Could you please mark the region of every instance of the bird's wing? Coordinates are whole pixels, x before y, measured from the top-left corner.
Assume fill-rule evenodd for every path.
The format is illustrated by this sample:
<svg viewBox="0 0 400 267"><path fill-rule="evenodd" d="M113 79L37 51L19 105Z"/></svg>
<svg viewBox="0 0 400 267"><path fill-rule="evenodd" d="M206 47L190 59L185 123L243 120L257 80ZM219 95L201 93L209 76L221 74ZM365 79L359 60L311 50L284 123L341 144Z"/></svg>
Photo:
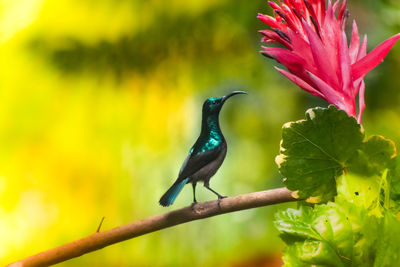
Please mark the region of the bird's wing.
<svg viewBox="0 0 400 267"><path fill-rule="evenodd" d="M214 160L219 156L223 149L223 146L218 146L214 148L204 152L202 152L195 154L190 153L185 160L182 166L177 181L182 180L188 177L189 177L198 171L203 167Z"/></svg>

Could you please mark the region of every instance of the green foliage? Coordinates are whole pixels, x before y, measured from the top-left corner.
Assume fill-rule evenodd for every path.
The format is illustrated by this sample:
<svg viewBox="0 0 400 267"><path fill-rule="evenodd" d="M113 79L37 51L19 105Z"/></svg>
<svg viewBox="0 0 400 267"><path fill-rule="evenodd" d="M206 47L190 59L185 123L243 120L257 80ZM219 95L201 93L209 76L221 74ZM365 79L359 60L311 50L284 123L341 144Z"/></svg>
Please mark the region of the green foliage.
<svg viewBox="0 0 400 267"><path fill-rule="evenodd" d="M338 201L338 203L329 202L328 204L318 205L314 207L302 207L298 210L290 209L280 212L276 216L275 224L281 233L281 237L287 244L284 257L285 266L397 266L400 262L400 245L397 239L400 233L400 221L387 211L384 217L378 218L372 215L368 215L365 210L359 208L350 202L344 201Z"/></svg>
<svg viewBox="0 0 400 267"><path fill-rule="evenodd" d="M377 244L376 257L374 265L376 267L382 267L397 266L400 262L400 243L398 239L400 235L400 223L398 219L394 216L389 213L384 216L382 225L379 230L379 236Z"/></svg>
<svg viewBox="0 0 400 267"><path fill-rule="evenodd" d="M391 183L390 197L399 204L400 204L400 160L398 156L397 156L392 159L390 163L389 174L389 179Z"/></svg>
<svg viewBox="0 0 400 267"><path fill-rule="evenodd" d="M309 207L302 207L298 210L291 209L278 213L275 223L278 229L281 233L282 238L289 246L286 252L289 256L285 259L288 266L307 266L314 265L337 266L349 266L349 259L351 259L353 254L353 248L352 227L345 214L340 207L333 203L325 205L317 206L315 208Z"/></svg>
<svg viewBox="0 0 400 267"><path fill-rule="evenodd" d="M285 178L285 184L289 189L297 191L300 198L317 197L317 202L325 202L331 200L336 194L336 181L344 173L350 172L367 177L381 174L390 164L396 152L395 146L393 142L380 136L373 136L364 141L364 133L353 117L348 117L346 113L333 106L326 108L319 108L309 109L306 113L306 119L285 124L283 129L280 154L276 159L280 172Z"/></svg>
<svg viewBox="0 0 400 267"><path fill-rule="evenodd" d="M395 145L392 141L385 138L381 136L371 136L367 141L363 142L361 148L357 151L357 155L351 159L350 163L350 167L352 171L360 174L366 176L371 176L379 173L386 168L387 168L391 160L396 153Z"/></svg>
<svg viewBox="0 0 400 267"><path fill-rule="evenodd" d="M313 207L302 207L298 210L290 209L277 213L275 223L283 239L287 244L284 259L286 266L397 266L400 262L398 237L400 233L400 221L389 211L385 211L384 216L378 217L343 198L335 201Z"/></svg>
<svg viewBox="0 0 400 267"><path fill-rule="evenodd" d="M299 190L299 197L302 198L319 196L323 202L329 200L336 194L336 186L335 178L341 175L346 168L347 162L356 151L361 148L364 134L354 118L350 117L343 111L337 109L332 105L328 109L320 108L309 109L306 113L306 119L285 124L283 128L281 147L280 154L276 160L282 175L286 178L285 183L288 188L292 190Z"/></svg>
<svg viewBox="0 0 400 267"><path fill-rule="evenodd" d="M323 201L332 200L326 204L317 204L312 207L301 205L299 209L289 209L278 213L274 222L287 246L283 259L286 266L400 266L400 245L398 241L400 234L399 206L400 194L400 165L393 142L380 136L373 136L365 140L363 132L353 118L349 118L345 113L331 106L327 109L317 108L307 111L305 120L286 124L283 130L281 152L278 158L281 173L287 178L285 182L289 189L298 191L298 195L303 198L316 197Z"/></svg>

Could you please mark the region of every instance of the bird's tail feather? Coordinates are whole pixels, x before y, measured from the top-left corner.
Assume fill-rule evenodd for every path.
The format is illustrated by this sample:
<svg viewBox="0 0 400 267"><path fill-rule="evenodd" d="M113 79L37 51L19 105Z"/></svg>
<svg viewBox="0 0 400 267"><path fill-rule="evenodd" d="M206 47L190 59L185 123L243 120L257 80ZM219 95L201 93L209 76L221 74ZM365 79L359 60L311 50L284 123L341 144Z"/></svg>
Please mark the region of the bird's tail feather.
<svg viewBox="0 0 400 267"><path fill-rule="evenodd" d="M186 183L188 182L189 178L187 178L183 180L178 182L178 181L173 184L161 198L159 202L161 206L165 206L163 207L169 206L173 204L178 195L181 191Z"/></svg>

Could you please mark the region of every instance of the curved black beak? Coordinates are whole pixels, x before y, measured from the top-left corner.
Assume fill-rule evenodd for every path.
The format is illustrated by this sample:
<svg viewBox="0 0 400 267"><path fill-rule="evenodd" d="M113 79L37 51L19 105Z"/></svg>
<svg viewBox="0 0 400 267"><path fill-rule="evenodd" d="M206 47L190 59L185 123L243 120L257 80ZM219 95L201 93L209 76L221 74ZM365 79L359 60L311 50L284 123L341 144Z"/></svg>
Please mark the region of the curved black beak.
<svg viewBox="0 0 400 267"><path fill-rule="evenodd" d="M228 94L222 98L222 102L224 102L229 98L235 95L240 94L247 94L247 92L241 91L234 91Z"/></svg>

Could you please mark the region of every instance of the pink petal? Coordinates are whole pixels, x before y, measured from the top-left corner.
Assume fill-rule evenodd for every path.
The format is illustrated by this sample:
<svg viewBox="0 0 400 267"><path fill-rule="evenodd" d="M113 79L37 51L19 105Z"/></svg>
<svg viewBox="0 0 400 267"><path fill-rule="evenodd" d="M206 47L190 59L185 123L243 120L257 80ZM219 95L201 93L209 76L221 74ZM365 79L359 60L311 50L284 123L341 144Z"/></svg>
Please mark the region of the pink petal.
<svg viewBox="0 0 400 267"><path fill-rule="evenodd" d="M277 28L279 29L281 28L280 24L276 21L276 19L270 16L264 15L259 13L257 17L260 20L268 25L273 28Z"/></svg>
<svg viewBox="0 0 400 267"><path fill-rule="evenodd" d="M287 13L281 10L275 10L275 11L279 16L285 20L288 27L295 31L297 30L297 28L295 22L294 22L290 13Z"/></svg>
<svg viewBox="0 0 400 267"><path fill-rule="evenodd" d="M296 10L300 11L304 9L304 2L302 1L298 1L300 2L291 0L290 1L292 5Z"/></svg>
<svg viewBox="0 0 400 267"><path fill-rule="evenodd" d="M292 7L293 5L292 1L290 0L283 0L284 4L289 7Z"/></svg>
<svg viewBox="0 0 400 267"><path fill-rule="evenodd" d="M329 16L330 16L332 20L337 18L335 16L335 14L334 16L335 11L333 6L332 5L331 0L328 0L328 6L325 12L326 17ZM324 22L325 24L325 21Z"/></svg>
<svg viewBox="0 0 400 267"><path fill-rule="evenodd" d="M361 117L363 112L365 108L365 102L364 98L365 90L365 83L362 79L359 89L359 113L357 119L357 121L360 125L361 121Z"/></svg>
<svg viewBox="0 0 400 267"><path fill-rule="evenodd" d="M260 52L265 56L270 57L276 60L283 65L287 67L290 71L294 73L303 72L304 59L297 55L292 52L282 48L263 47L264 49L265 50Z"/></svg>
<svg viewBox="0 0 400 267"><path fill-rule="evenodd" d="M276 9L280 10L282 8L278 7L280 6L275 3L276 2L268 1L268 2L268 3L271 7L272 9Z"/></svg>
<svg viewBox="0 0 400 267"><path fill-rule="evenodd" d="M292 24L294 28L291 28L295 30L297 29L301 29L302 27L301 22L298 17L298 15L301 16L301 14L296 14L296 11L298 11L294 8L290 9L287 5L283 5L282 10L283 10L290 20L290 22L288 22L288 25Z"/></svg>
<svg viewBox="0 0 400 267"><path fill-rule="evenodd" d="M282 69L275 67L275 69L288 78L296 84L301 88L306 91L314 95L319 97L324 98L324 97L318 90L314 88L306 82L299 77Z"/></svg>
<svg viewBox="0 0 400 267"><path fill-rule="evenodd" d="M367 52L367 35L364 35L363 41L360 47L357 57L357 61L366 56Z"/></svg>
<svg viewBox="0 0 400 267"><path fill-rule="evenodd" d="M359 49L360 45L360 41L357 24L356 23L354 19L353 22L352 34L349 51L350 55L351 62L352 64L355 62L356 62Z"/></svg>
<svg viewBox="0 0 400 267"><path fill-rule="evenodd" d="M304 18L303 13L301 13L298 9L294 8L292 8L292 11L295 15L298 21L298 24L302 25L301 24L301 19L305 19L305 16Z"/></svg>
<svg viewBox="0 0 400 267"><path fill-rule="evenodd" d="M320 24L318 20L317 16L313 7L310 3L309 0L304 0L304 3L307 9L310 14L311 17L313 18L317 25L319 31L320 27ZM309 22L308 24L310 24Z"/></svg>
<svg viewBox="0 0 400 267"><path fill-rule="evenodd" d="M336 73L336 69L332 65L332 61L327 58L327 48L326 50L318 35L311 29L309 25L308 26L303 19L303 24L307 34L309 41L311 50L315 64L315 66L318 70L318 73L321 78L329 84L332 85L336 84L334 77Z"/></svg>
<svg viewBox="0 0 400 267"><path fill-rule="evenodd" d="M367 47L367 35L364 35L364 37L362 43L358 52L357 59L358 60L366 56L367 52L366 53ZM361 77L353 82L353 86L355 89L354 95L355 95L360 92L360 89L363 82L364 84L364 80L365 75ZM362 101L364 101L364 97L363 95ZM359 107L360 105L360 98L359 100ZM365 83L364 86L365 88Z"/></svg>
<svg viewBox="0 0 400 267"><path fill-rule="evenodd" d="M291 30L289 28L288 30L288 34L290 41L291 39L292 50L295 54L303 58L305 62L305 64L304 68L312 71L316 71L316 68L315 68L313 63L314 61L312 53L310 47L309 43L305 41L301 35L297 34Z"/></svg>
<svg viewBox="0 0 400 267"><path fill-rule="evenodd" d="M365 75L370 71L375 68L378 64L382 62L384 58L396 42L396 41L400 39L400 34L397 34L382 43L368 54L352 65L352 75L354 80L355 80Z"/></svg>
<svg viewBox="0 0 400 267"><path fill-rule="evenodd" d="M325 0L316 0L317 4L317 5L319 8L319 21L323 23L324 23L325 19L325 9L326 11L325 4Z"/></svg>
<svg viewBox="0 0 400 267"><path fill-rule="evenodd" d="M337 8L339 5L339 1L336 1L333 6L333 12L336 12Z"/></svg>
<svg viewBox="0 0 400 267"><path fill-rule="evenodd" d="M270 30L262 30L258 32L266 36L262 38L262 42L277 42L282 44L288 48L288 49L292 49L292 47L290 43L285 40L275 32Z"/></svg>
<svg viewBox="0 0 400 267"><path fill-rule="evenodd" d="M338 107L338 108L343 110L350 115L354 115L356 114L351 114L350 110L353 108L346 106L344 102L345 102L341 94L333 89L331 86L326 83L321 79L312 73L307 71L307 73L320 91L323 93L325 99L331 104L333 104Z"/></svg>
<svg viewBox="0 0 400 267"><path fill-rule="evenodd" d="M341 41L342 36L341 35L342 29L340 24L337 20L334 13L330 2L328 2L328 8L326 12L325 23L322 25L321 34L325 50L324 60L329 62L331 66L331 72L326 71L327 75L331 78L329 82L331 86L336 88L341 86L339 79L340 75L340 63L338 53Z"/></svg>
<svg viewBox="0 0 400 267"><path fill-rule="evenodd" d="M352 86L351 73L351 65L347 42L346 34L342 31L342 41L339 47L340 66L342 83L342 87L341 87L343 94L344 94L353 98L354 98L355 94L352 92L354 91Z"/></svg>
<svg viewBox="0 0 400 267"><path fill-rule="evenodd" d="M344 19L344 14L346 10L347 0L343 0L343 1L339 10L338 15L338 20L341 21Z"/></svg>

